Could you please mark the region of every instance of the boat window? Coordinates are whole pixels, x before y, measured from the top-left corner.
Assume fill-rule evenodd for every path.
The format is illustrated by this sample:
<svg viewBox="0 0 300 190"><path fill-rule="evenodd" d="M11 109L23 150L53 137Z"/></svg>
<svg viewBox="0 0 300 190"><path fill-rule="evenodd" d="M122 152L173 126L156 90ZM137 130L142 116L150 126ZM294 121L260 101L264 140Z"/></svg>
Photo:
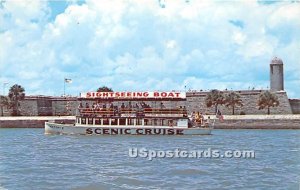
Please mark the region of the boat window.
<svg viewBox="0 0 300 190"><path fill-rule="evenodd" d="M159 120L159 124L160 126L164 126L164 119L160 119L162 120Z"/></svg>
<svg viewBox="0 0 300 190"><path fill-rule="evenodd" d="M137 119L136 124L137 125L142 125L142 119Z"/></svg>
<svg viewBox="0 0 300 190"><path fill-rule="evenodd" d="M88 118L88 124L93 125L93 118Z"/></svg>
<svg viewBox="0 0 300 190"><path fill-rule="evenodd" d="M119 121L119 125L125 125L126 123L126 119L124 118L120 118Z"/></svg>
<svg viewBox="0 0 300 190"><path fill-rule="evenodd" d="M168 126L177 126L177 120L168 120Z"/></svg>
<svg viewBox="0 0 300 190"><path fill-rule="evenodd" d="M103 119L103 125L109 125L109 119L107 118L108 119Z"/></svg>
<svg viewBox="0 0 300 190"><path fill-rule="evenodd" d="M153 125L152 122L152 120L150 119L145 119L144 121L144 125L148 125L149 126Z"/></svg>
<svg viewBox="0 0 300 190"><path fill-rule="evenodd" d="M118 119L111 119L111 125L117 125L118 123L118 121L117 123Z"/></svg>
<svg viewBox="0 0 300 190"><path fill-rule="evenodd" d="M86 124L86 118L81 118L81 124Z"/></svg>
<svg viewBox="0 0 300 190"><path fill-rule="evenodd" d="M100 118L95 118L95 125L100 125L101 123L101 122Z"/></svg>
<svg viewBox="0 0 300 190"><path fill-rule="evenodd" d="M168 125L169 121L170 120L164 119L162 121L162 126L169 126L169 123Z"/></svg>
<svg viewBox="0 0 300 190"><path fill-rule="evenodd" d="M162 119L154 119L156 120L156 124L154 125L158 126L162 126Z"/></svg>
<svg viewBox="0 0 300 190"><path fill-rule="evenodd" d="M178 121L177 120L173 120L173 126L177 126Z"/></svg>
<svg viewBox="0 0 300 190"><path fill-rule="evenodd" d="M134 119L128 119L128 125L134 125Z"/></svg>

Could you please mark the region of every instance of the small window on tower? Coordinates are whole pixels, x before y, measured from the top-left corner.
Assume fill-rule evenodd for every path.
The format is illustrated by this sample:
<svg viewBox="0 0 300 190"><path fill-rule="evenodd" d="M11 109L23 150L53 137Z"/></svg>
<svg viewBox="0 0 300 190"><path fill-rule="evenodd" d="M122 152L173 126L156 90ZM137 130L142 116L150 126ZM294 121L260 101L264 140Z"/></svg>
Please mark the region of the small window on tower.
<svg viewBox="0 0 300 190"><path fill-rule="evenodd" d="M271 74L273 74L273 67L271 65L270 71L271 69Z"/></svg>

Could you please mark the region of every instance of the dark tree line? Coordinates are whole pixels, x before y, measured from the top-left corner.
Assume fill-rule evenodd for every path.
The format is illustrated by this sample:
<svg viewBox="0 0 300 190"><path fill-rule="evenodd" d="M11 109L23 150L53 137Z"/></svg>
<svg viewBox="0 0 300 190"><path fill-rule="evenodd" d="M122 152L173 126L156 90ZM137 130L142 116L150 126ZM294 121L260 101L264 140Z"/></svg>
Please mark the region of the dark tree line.
<svg viewBox="0 0 300 190"><path fill-rule="evenodd" d="M106 86L101 86L103 87L99 87L97 90L97 92L113 92L112 88L110 88Z"/></svg>

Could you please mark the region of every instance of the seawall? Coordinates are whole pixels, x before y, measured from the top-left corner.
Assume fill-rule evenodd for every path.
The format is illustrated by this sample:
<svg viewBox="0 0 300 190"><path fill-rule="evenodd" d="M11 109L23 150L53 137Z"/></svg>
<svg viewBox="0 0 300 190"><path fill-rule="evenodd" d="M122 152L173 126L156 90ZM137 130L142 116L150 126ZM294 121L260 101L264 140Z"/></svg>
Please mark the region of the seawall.
<svg viewBox="0 0 300 190"><path fill-rule="evenodd" d="M250 115L236 116L226 115L225 114L223 122L218 119L215 120L215 128L218 129L300 129L300 115ZM212 116L213 119L216 116Z"/></svg>
<svg viewBox="0 0 300 190"><path fill-rule="evenodd" d="M222 122L214 116L210 116L212 122L215 120L215 128L218 129L300 129L300 115L238 115L234 116L230 115L224 115L224 119ZM69 123L74 123L75 116L60 116L62 117L54 116L47 117L39 116L31 116L29 117L0 117L0 128L44 128L44 123L47 121L54 121L60 123L60 122Z"/></svg>
<svg viewBox="0 0 300 190"><path fill-rule="evenodd" d="M58 123L64 122L65 123L74 123L75 117L76 116L61 116L63 117L53 116L46 117L40 116L26 116L22 117L0 117L0 128L44 128L44 123L48 121L54 121Z"/></svg>

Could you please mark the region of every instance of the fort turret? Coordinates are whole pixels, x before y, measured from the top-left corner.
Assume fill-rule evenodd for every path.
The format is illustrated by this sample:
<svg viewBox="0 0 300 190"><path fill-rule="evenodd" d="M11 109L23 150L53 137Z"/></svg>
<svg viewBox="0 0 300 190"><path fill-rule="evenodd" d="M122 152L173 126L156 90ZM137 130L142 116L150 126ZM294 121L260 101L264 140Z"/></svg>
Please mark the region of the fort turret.
<svg viewBox="0 0 300 190"><path fill-rule="evenodd" d="M275 57L271 60L270 67L270 90L273 91L283 91L284 89L284 81L283 66L283 62L280 58L276 57Z"/></svg>

